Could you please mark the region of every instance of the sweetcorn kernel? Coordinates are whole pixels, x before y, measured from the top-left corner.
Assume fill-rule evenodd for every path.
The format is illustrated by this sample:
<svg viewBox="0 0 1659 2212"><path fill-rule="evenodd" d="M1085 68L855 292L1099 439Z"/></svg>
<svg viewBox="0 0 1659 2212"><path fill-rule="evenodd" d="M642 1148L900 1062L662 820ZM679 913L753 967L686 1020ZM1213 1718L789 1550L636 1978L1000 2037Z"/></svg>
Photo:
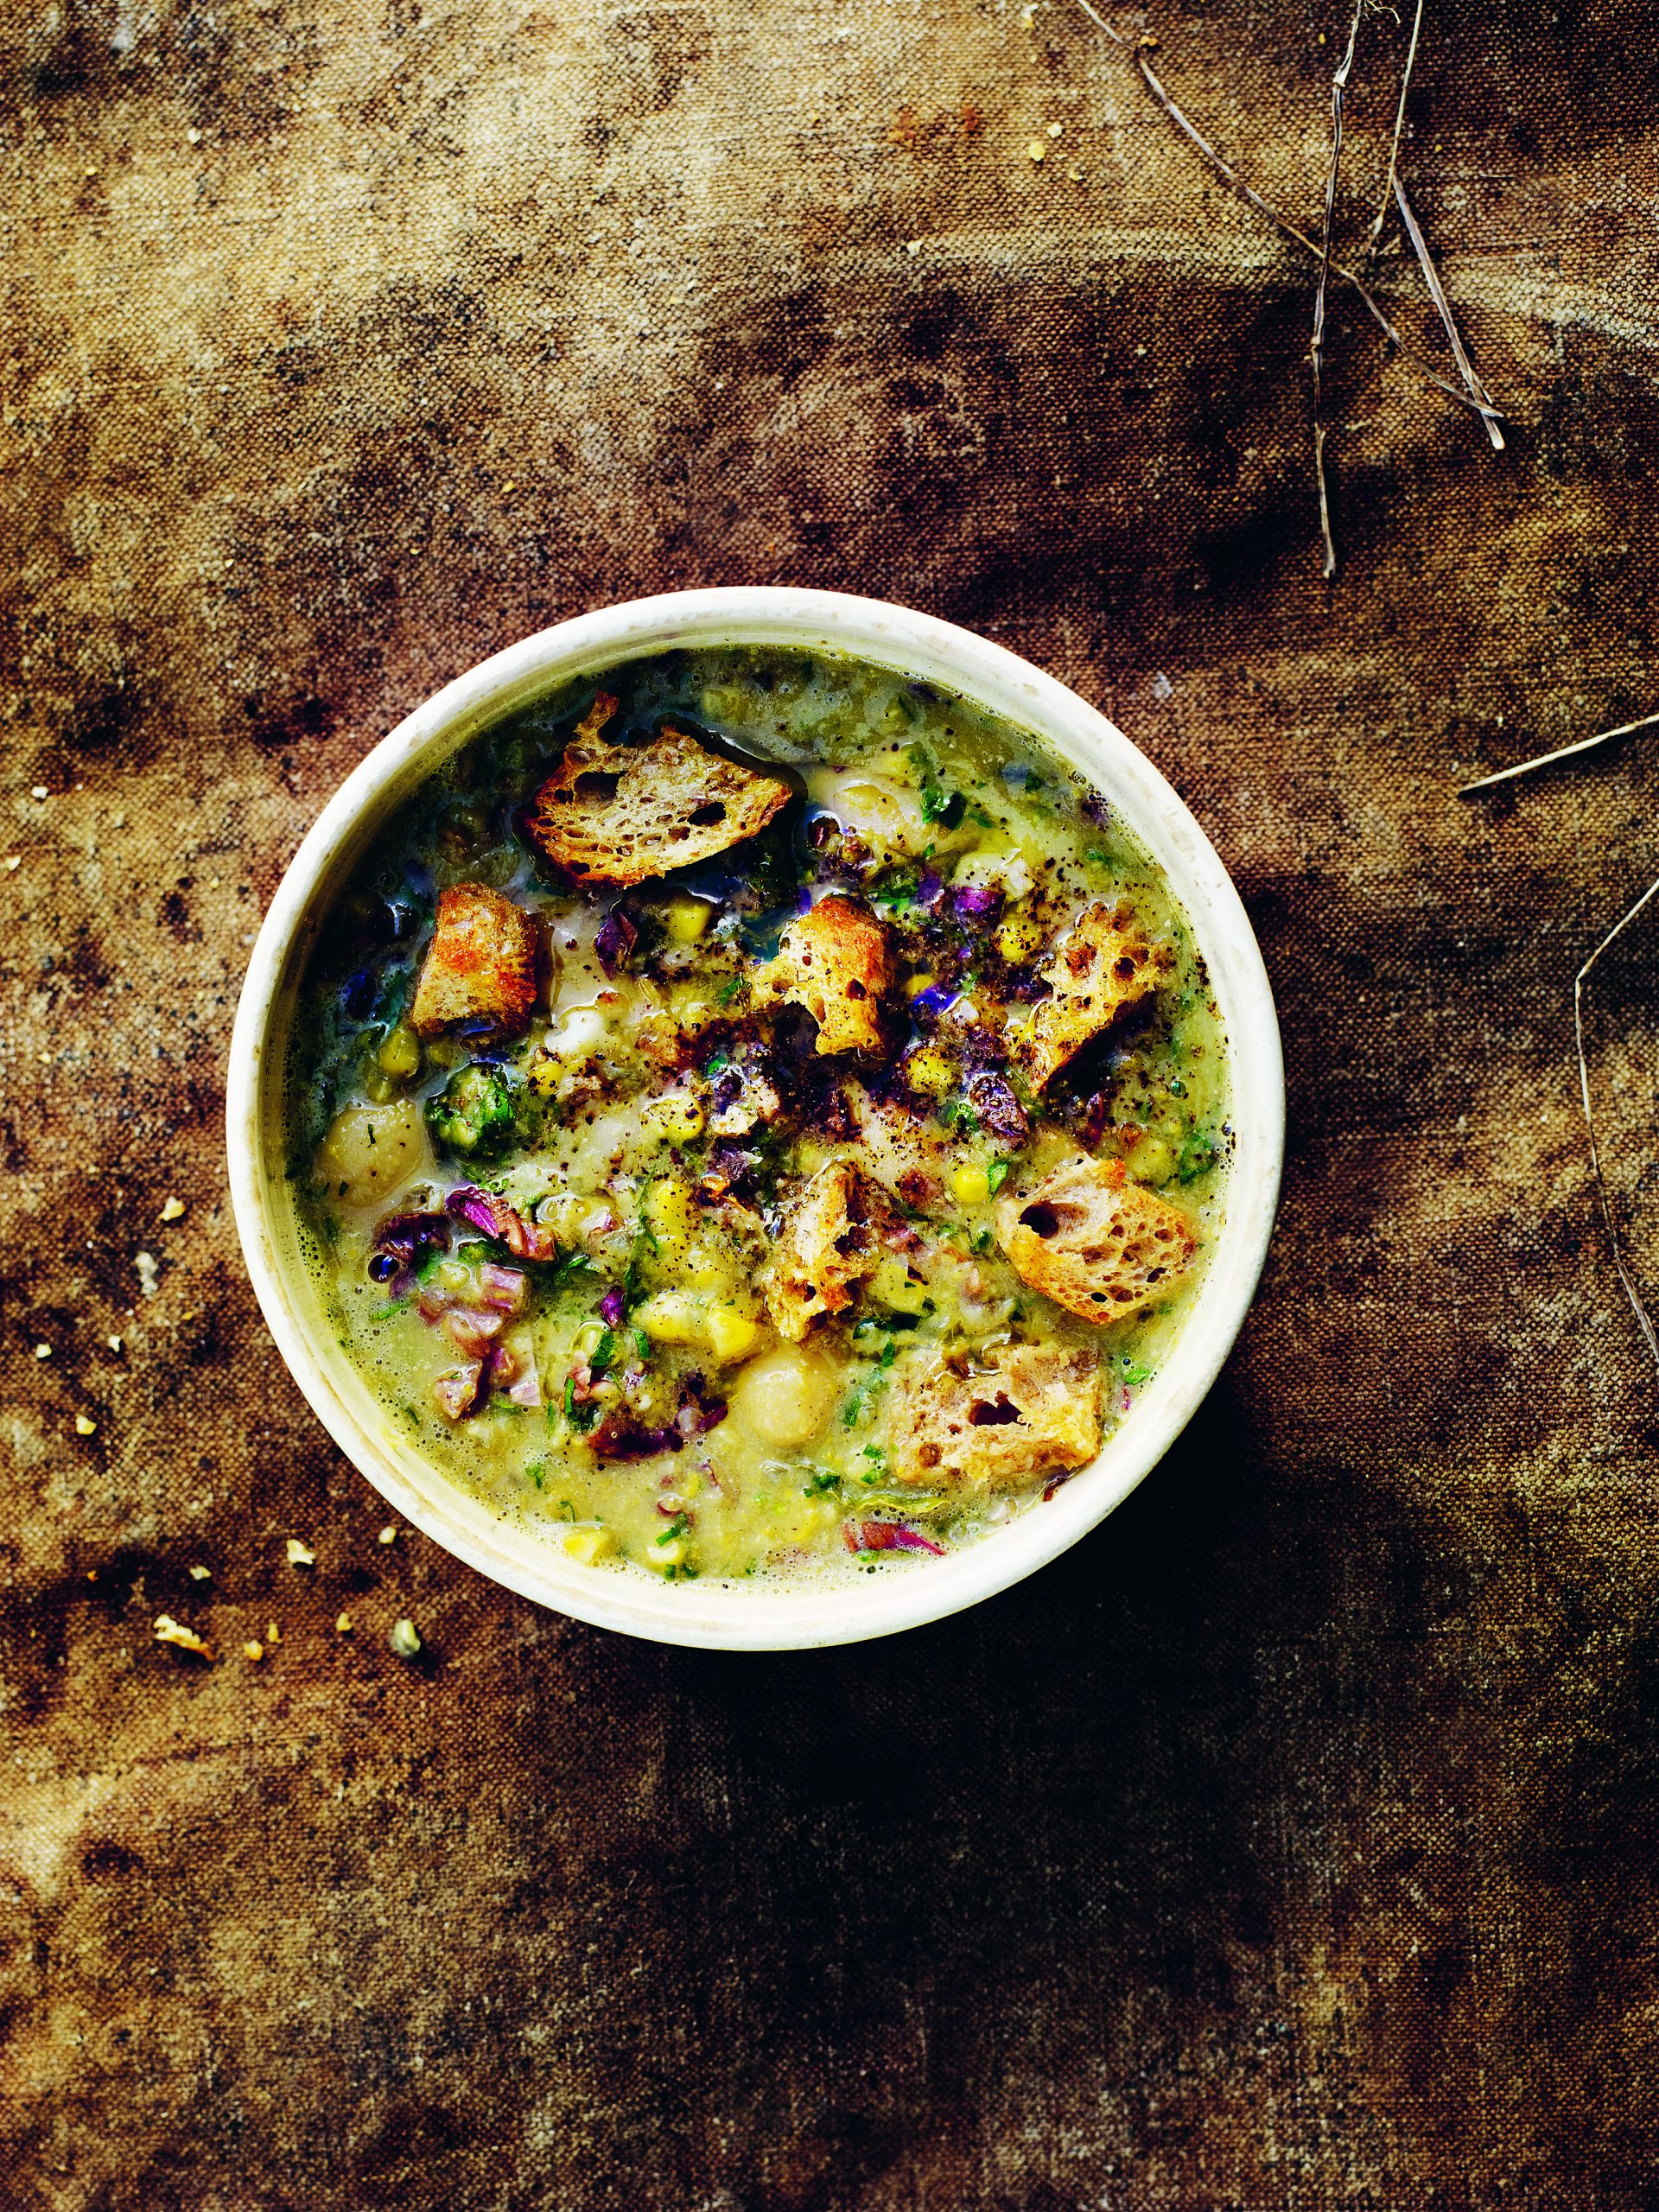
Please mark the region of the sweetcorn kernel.
<svg viewBox="0 0 1659 2212"><path fill-rule="evenodd" d="M690 1191L683 1180L672 1175L657 1179L650 1186L645 1200L645 1213L651 1228L658 1235L683 1239L689 1236L694 1224L694 1211Z"/></svg>
<svg viewBox="0 0 1659 2212"><path fill-rule="evenodd" d="M593 1564L612 1554L615 1548L615 1541L611 1530L598 1527L573 1528L563 1538L563 1548L568 1555L583 1564Z"/></svg>
<svg viewBox="0 0 1659 2212"><path fill-rule="evenodd" d="M399 1022L390 1032L379 1048L377 1057L379 1068L387 1077L409 1077L417 1073L421 1061L421 1047L414 1029L405 1023Z"/></svg>
<svg viewBox="0 0 1659 2212"><path fill-rule="evenodd" d="M759 1320L728 1304L714 1307L706 1317L706 1338L709 1351L715 1360L725 1365L747 1357L760 1340L761 1330Z"/></svg>
<svg viewBox="0 0 1659 2212"><path fill-rule="evenodd" d="M699 1301L683 1291L670 1290L655 1293L635 1311L634 1320L653 1342L672 1344L696 1345L704 1342L704 1317Z"/></svg>
<svg viewBox="0 0 1659 2212"><path fill-rule="evenodd" d="M696 1290L718 1291L729 1297L734 1288L731 1267L724 1255L706 1242L697 1241L687 1244L681 1264L685 1281Z"/></svg>
<svg viewBox="0 0 1659 2212"><path fill-rule="evenodd" d="M955 1071L949 1059L933 1046L924 1046L911 1053L902 1065L906 1078L911 1088L930 1095L941 1096L952 1088L955 1081Z"/></svg>
<svg viewBox="0 0 1659 2212"><path fill-rule="evenodd" d="M964 1206L976 1206L987 1203L990 1195L988 1175L985 1168L978 1164L963 1164L955 1169L951 1177L952 1193L957 1203Z"/></svg>
<svg viewBox="0 0 1659 2212"><path fill-rule="evenodd" d="M539 1054L531 1061L526 1072L526 1083L534 1096L546 1101L554 1097L565 1071L559 1062L543 1054Z"/></svg>
<svg viewBox="0 0 1659 2212"><path fill-rule="evenodd" d="M932 974L925 971L909 977L903 986L906 997L913 999L925 990L932 987L937 980Z"/></svg>
<svg viewBox="0 0 1659 2212"><path fill-rule="evenodd" d="M1171 1147L1161 1138L1152 1136L1143 1138L1133 1147L1126 1163L1129 1177L1136 1182L1156 1185L1167 1182L1174 1171L1175 1160Z"/></svg>
<svg viewBox="0 0 1659 2212"><path fill-rule="evenodd" d="M1026 962L1040 949L1045 942L1045 932L1033 917L1014 912L1005 917L997 931L997 947L1003 958L1012 963Z"/></svg>
<svg viewBox="0 0 1659 2212"><path fill-rule="evenodd" d="M659 1541L648 1546L645 1556L648 1564L660 1570L665 1570L683 1565L686 1556L686 1547L682 1539L673 1538L664 1542Z"/></svg>
<svg viewBox="0 0 1659 2212"><path fill-rule="evenodd" d="M667 934L673 942L690 944L696 942L705 933L715 910L705 901L689 896L674 899L665 910L664 918Z"/></svg>
<svg viewBox="0 0 1659 2212"><path fill-rule="evenodd" d="M676 1092L653 1100L646 1106L641 1118L658 1136L673 1144L690 1141L702 1133L706 1118L700 1103L690 1094Z"/></svg>

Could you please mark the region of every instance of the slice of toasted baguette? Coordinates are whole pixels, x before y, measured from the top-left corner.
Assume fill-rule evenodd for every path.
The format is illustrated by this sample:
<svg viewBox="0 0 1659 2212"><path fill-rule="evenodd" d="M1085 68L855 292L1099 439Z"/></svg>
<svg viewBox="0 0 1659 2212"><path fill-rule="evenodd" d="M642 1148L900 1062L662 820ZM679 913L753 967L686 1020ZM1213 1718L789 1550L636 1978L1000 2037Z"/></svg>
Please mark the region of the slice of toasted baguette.
<svg viewBox="0 0 1659 2212"><path fill-rule="evenodd" d="M725 760L683 732L665 725L649 743L635 747L613 746L600 734L616 709L616 700L602 693L575 734L554 772L538 791L525 819L529 832L548 859L585 885L626 887L709 859L761 830L788 804L788 785Z"/></svg>
<svg viewBox="0 0 1659 2212"><path fill-rule="evenodd" d="M1186 1213L1153 1192L1128 1182L1122 1163L1080 1154L1000 1200L995 1215L997 1239L1015 1270L1027 1284L1082 1319L1103 1325L1141 1311L1164 1295L1190 1266L1198 1244L1198 1232Z"/></svg>
<svg viewBox="0 0 1659 2212"><path fill-rule="evenodd" d="M994 1348L988 1368L959 1373L940 1357L901 1376L893 1390L890 1419L890 1465L895 1478L908 1485L933 1485L950 1480L994 1488L1086 1465L1098 1450L1102 1433L1100 1363L1094 1351L1058 1345L1004 1344Z"/></svg>
<svg viewBox="0 0 1659 2212"><path fill-rule="evenodd" d="M1037 1004L1026 1034L1016 1041L1014 1058L1033 1090L1039 1092L1090 1040L1105 1032L1123 1011L1144 1000L1154 989L1168 953L1152 945L1129 906L1111 909L1100 901L1085 909L1058 945L1043 976L1052 987L1052 995Z"/></svg>
<svg viewBox="0 0 1659 2212"><path fill-rule="evenodd" d="M524 1028L537 995L542 931L536 918L489 886L465 882L441 892L437 903L435 931L419 976L409 1020L423 1039L466 1020L490 1020L505 1033Z"/></svg>
<svg viewBox="0 0 1659 2212"><path fill-rule="evenodd" d="M893 985L893 966L887 929L868 909L836 893L823 898L783 931L778 957L757 979L758 987L784 1001L802 1005L819 1025L815 1050L823 1055L880 1049L883 1042L881 1019L884 999Z"/></svg>
<svg viewBox="0 0 1659 2212"><path fill-rule="evenodd" d="M873 1272L881 1258L889 1231L903 1228L886 1193L852 1161L832 1161L811 1178L791 1209L766 1272L765 1290L769 1311L780 1335L799 1342L819 1316L843 1312L851 1304L856 1285Z"/></svg>

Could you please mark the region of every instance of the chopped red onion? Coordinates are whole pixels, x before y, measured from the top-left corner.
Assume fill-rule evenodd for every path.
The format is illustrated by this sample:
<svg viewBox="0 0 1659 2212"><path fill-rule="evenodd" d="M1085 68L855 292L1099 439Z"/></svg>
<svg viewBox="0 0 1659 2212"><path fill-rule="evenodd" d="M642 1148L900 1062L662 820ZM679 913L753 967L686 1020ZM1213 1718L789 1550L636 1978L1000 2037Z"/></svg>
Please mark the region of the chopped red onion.
<svg viewBox="0 0 1659 2212"><path fill-rule="evenodd" d="M613 910L601 927L594 939L595 952L607 976L613 977L630 958L638 941L638 925L619 906Z"/></svg>
<svg viewBox="0 0 1659 2212"><path fill-rule="evenodd" d="M468 1362L463 1368L439 1376L433 1385L434 1395L441 1413L455 1423L476 1413L483 1395L484 1362L480 1359Z"/></svg>
<svg viewBox="0 0 1659 2212"><path fill-rule="evenodd" d="M598 1310L601 1318L608 1327L616 1328L622 1325L625 1316L625 1300L620 1287L613 1286L607 1291L600 1301Z"/></svg>
<svg viewBox="0 0 1659 2212"><path fill-rule="evenodd" d="M429 1211L401 1213L389 1217L378 1227L368 1268L371 1279L384 1285L391 1298L406 1296L422 1262L433 1251L448 1249L451 1231L445 1214Z"/></svg>
<svg viewBox="0 0 1659 2212"><path fill-rule="evenodd" d="M967 883L957 887L952 893L951 903L957 915L963 918L985 918L995 915L1001 906L1003 894L998 888Z"/></svg>
<svg viewBox="0 0 1659 2212"><path fill-rule="evenodd" d="M557 1257L557 1241L550 1229L526 1222L508 1202L476 1186L462 1185L448 1193L445 1206L449 1216L465 1221L485 1235L505 1243L516 1258L548 1261Z"/></svg>
<svg viewBox="0 0 1659 2212"><path fill-rule="evenodd" d="M845 1522L842 1535L849 1549L855 1552L896 1549L923 1552L938 1556L944 1556L944 1548L906 1523L871 1520Z"/></svg>
<svg viewBox="0 0 1659 2212"><path fill-rule="evenodd" d="M517 1314L524 1305L528 1281L521 1270L507 1268L496 1262L485 1262L480 1271L481 1304L510 1316Z"/></svg>
<svg viewBox="0 0 1659 2212"><path fill-rule="evenodd" d="M505 1317L502 1313L471 1307L452 1306L443 1317L443 1328L461 1351L469 1358L480 1358L504 1327Z"/></svg>

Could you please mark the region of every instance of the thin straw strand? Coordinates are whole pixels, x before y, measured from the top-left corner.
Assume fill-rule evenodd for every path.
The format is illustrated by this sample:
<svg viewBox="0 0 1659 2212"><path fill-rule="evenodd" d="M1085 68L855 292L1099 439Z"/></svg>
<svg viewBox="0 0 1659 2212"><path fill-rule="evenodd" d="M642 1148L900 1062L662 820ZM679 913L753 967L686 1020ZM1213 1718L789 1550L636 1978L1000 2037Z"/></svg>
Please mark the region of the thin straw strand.
<svg viewBox="0 0 1659 2212"><path fill-rule="evenodd" d="M1270 226L1313 258L1320 258L1321 249L1314 240L1278 213L1217 151L1185 114L1159 79L1147 60L1146 48L1125 37L1086 0L1076 0L1080 10L1122 51L1131 55L1150 94L1172 122L1222 179ZM1494 406L1477 404L1465 390L1438 375L1407 342L1366 284L1354 270L1332 257L1329 272L1353 289L1390 346L1429 384L1461 405L1484 416L1498 412Z"/></svg>
<svg viewBox="0 0 1659 2212"><path fill-rule="evenodd" d="M1460 787L1459 795L1467 797L1528 775L1573 757L1583 755L1605 744L1659 723L1658 713L1608 729L1545 754L1535 757Z"/></svg>
<svg viewBox="0 0 1659 2212"><path fill-rule="evenodd" d="M1583 997L1585 984L1598 960L1659 893L1659 881L1655 880L1595 948L1575 976L1573 996L1574 1028L1583 1109L1589 1139L1592 1173L1617 1271L1656 1366L1659 1366L1659 1338L1648 1309L1625 1261L1601 1164L1591 1096L1590 1078L1584 1038Z"/></svg>
<svg viewBox="0 0 1659 2212"><path fill-rule="evenodd" d="M1366 259L1376 254L1389 212L1406 113L1407 101L1423 17L1424 0L1418 0L1402 75L1387 173L1379 207L1366 242Z"/></svg>
<svg viewBox="0 0 1659 2212"><path fill-rule="evenodd" d="M1446 296L1421 230L1407 196L1402 180L1395 175L1393 188L1405 226L1431 296L1442 321L1459 371L1472 400L1490 410L1490 397L1470 362ZM1493 414L1484 411L1482 416L1494 451L1504 450L1504 438Z"/></svg>
<svg viewBox="0 0 1659 2212"><path fill-rule="evenodd" d="M1330 516L1324 454L1325 431L1322 416L1322 380L1327 283L1331 267L1331 242L1342 147L1345 92L1356 56L1357 35L1365 0L1356 0L1347 46L1333 77L1332 89L1332 147L1326 180L1311 346L1312 404L1314 459L1323 549L1323 576L1329 582L1336 574L1337 556Z"/></svg>

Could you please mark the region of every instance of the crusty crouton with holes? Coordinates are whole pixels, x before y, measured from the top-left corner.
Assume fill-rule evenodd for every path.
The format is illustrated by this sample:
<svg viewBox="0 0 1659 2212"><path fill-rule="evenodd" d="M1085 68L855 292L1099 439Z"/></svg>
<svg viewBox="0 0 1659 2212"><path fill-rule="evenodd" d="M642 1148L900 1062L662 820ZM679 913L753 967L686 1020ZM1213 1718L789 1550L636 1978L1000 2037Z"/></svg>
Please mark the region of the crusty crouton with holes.
<svg viewBox="0 0 1659 2212"><path fill-rule="evenodd" d="M462 883L439 893L435 933L420 974L410 1019L416 1032L425 1039L464 1020L489 1020L507 1033L524 1027L537 995L542 936L537 920L497 891L483 884Z"/></svg>
<svg viewBox="0 0 1659 2212"><path fill-rule="evenodd" d="M790 1211L767 1268L765 1287L768 1307L779 1333L791 1341L801 1341L819 1316L843 1312L852 1302L855 1286L875 1269L887 1247L887 1237L905 1228L885 1192L850 1161L841 1160L822 1168L805 1186Z"/></svg>
<svg viewBox="0 0 1659 2212"><path fill-rule="evenodd" d="M819 1025L815 1050L820 1055L879 1050L884 1042L881 1023L882 1003L895 978L887 929L868 909L835 893L823 899L783 932L778 957L756 980L761 989L786 1002L802 1005Z"/></svg>
<svg viewBox="0 0 1659 2212"><path fill-rule="evenodd" d="M1039 1092L1090 1040L1106 1032L1122 1012L1149 996L1169 958L1166 950L1154 947L1128 906L1113 910L1098 901L1084 910L1058 945L1042 977L1052 986L1052 995L1037 1004L1025 1035L1016 1040L1014 1058L1033 1090Z"/></svg>
<svg viewBox="0 0 1659 2212"><path fill-rule="evenodd" d="M999 1201L995 1214L996 1236L1022 1281L1080 1319L1103 1325L1139 1313L1166 1294L1191 1265L1199 1238L1187 1214L1148 1190L1128 1182L1123 1164L1080 1153Z"/></svg>
<svg viewBox="0 0 1659 2212"><path fill-rule="evenodd" d="M791 793L786 782L744 768L709 751L684 733L665 725L648 744L619 747L601 734L616 711L617 700L602 692L572 737L556 768L537 792L525 818L529 833L547 858L582 885L626 887L708 860L761 830L785 806Z"/></svg>
<svg viewBox="0 0 1659 2212"><path fill-rule="evenodd" d="M992 1349L988 1367L959 1370L940 1356L901 1375L892 1394L890 1467L897 1481L926 1487L952 1481L994 1488L1085 1465L1099 1450L1102 1432L1100 1363L1094 1351L1062 1346L1003 1344Z"/></svg>

